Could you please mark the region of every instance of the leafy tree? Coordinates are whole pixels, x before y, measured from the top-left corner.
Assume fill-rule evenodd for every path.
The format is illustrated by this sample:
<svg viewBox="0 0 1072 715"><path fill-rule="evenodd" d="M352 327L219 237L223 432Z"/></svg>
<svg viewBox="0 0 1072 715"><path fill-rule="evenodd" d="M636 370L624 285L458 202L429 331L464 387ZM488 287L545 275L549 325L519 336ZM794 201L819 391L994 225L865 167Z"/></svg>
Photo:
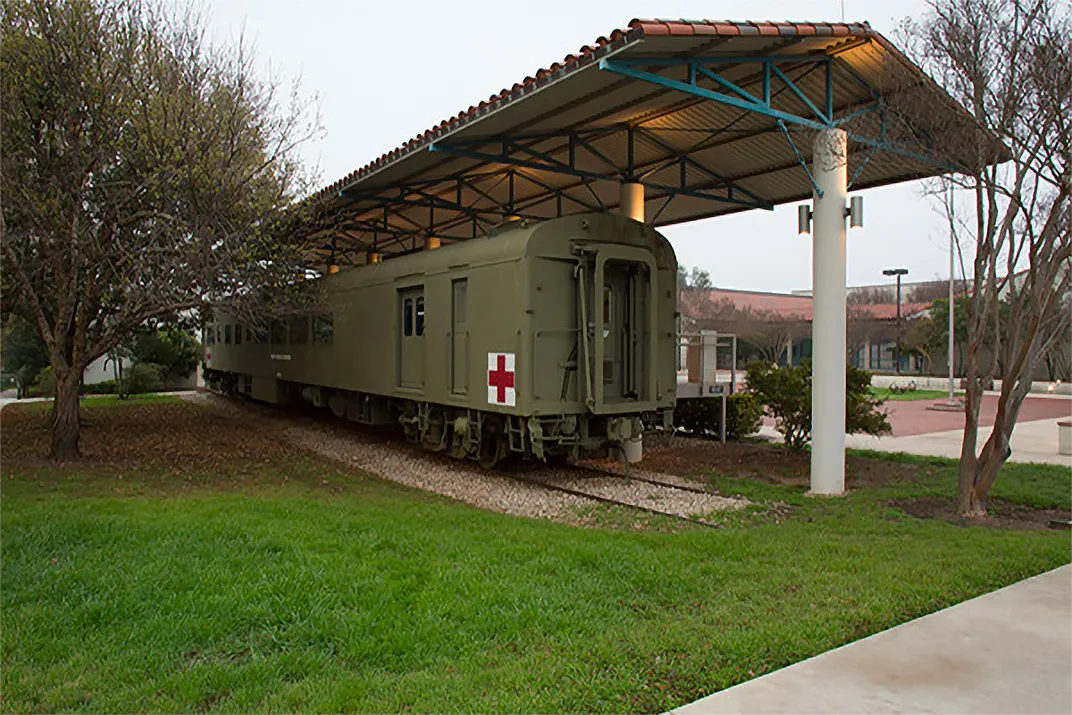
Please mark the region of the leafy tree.
<svg viewBox="0 0 1072 715"><path fill-rule="evenodd" d="M15 376L20 397L24 396L26 390L42 370L49 365L48 350L37 328L32 324L17 316L13 316L7 320L3 330L2 352L4 369Z"/></svg>
<svg viewBox="0 0 1072 715"><path fill-rule="evenodd" d="M804 359L799 366L782 367L763 361L750 362L748 370L747 388L778 422L777 429L782 433L786 446L793 451L802 451L810 441L811 427L812 370L810 361ZM883 402L873 397L870 390L871 373L848 365L846 369L846 433L861 433L880 435L891 431L885 412L881 409Z"/></svg>
<svg viewBox="0 0 1072 715"><path fill-rule="evenodd" d="M187 377L195 370L200 359L200 347L196 339L186 330L178 326L169 324L158 328L145 327L136 331L132 342L131 353L136 363L154 364L160 367L160 377L165 382L170 379Z"/></svg>
<svg viewBox="0 0 1072 715"><path fill-rule="evenodd" d="M262 313L298 300L299 277L304 276L304 211L288 209L309 187L309 178L295 157L296 146L319 131L315 104L255 76L253 58L246 47L206 46L204 22L194 14L148 0L3 0L0 55L0 191L3 197L0 228L3 258L2 304L37 328L46 346L56 382L51 445L52 458L67 460L79 457L78 397L84 368L150 319L219 304L236 314Z"/></svg>

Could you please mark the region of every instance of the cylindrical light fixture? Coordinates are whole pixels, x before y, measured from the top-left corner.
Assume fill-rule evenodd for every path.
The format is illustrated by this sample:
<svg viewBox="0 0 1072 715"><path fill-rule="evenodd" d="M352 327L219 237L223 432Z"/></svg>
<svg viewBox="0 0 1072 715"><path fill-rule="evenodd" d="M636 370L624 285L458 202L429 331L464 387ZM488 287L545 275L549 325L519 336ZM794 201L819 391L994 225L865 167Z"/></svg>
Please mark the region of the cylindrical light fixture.
<svg viewBox="0 0 1072 715"><path fill-rule="evenodd" d="M863 200L861 196L854 196L850 198L849 219L849 224L850 228L863 228Z"/></svg>
<svg viewBox="0 0 1072 715"><path fill-rule="evenodd" d="M805 204L798 207L798 235L811 234L811 226L812 212L809 206Z"/></svg>

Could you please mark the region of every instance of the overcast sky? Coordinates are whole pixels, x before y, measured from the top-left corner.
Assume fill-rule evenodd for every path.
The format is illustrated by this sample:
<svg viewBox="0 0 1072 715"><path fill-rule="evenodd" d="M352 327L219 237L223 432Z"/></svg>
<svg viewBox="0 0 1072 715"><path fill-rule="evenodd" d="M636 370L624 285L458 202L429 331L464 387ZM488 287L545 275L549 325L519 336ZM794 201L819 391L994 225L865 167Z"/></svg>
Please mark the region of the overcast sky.
<svg viewBox="0 0 1072 715"><path fill-rule="evenodd" d="M840 21L841 0L672 1L668 0L593 2L582 0L414 2L316 0L209 0L207 8L214 37L224 42L244 31L265 66L287 78L300 75L304 92L321 96L326 137L304 148L305 157L319 168L322 183L330 183L449 117L613 31L637 17L752 20ZM682 264L706 268L717 286L752 290L783 291L811 288L811 240L796 234L796 206L787 204L772 212L758 211L664 228ZM848 233L848 281L850 285L882 283L882 268L907 267L913 280L948 278L948 235L934 206L918 182L864 192L866 228ZM845 20L865 20L889 38L906 16L921 16L924 0L845 0Z"/></svg>

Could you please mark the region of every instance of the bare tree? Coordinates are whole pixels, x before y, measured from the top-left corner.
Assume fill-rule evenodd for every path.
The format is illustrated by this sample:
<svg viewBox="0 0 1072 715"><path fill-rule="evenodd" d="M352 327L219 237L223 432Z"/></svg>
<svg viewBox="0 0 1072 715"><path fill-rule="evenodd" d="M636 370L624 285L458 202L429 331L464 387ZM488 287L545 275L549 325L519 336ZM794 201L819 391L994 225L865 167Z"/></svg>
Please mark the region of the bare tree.
<svg viewBox="0 0 1072 715"><path fill-rule="evenodd" d="M687 329L691 330L708 318L716 309L711 302L712 281L708 272L695 266L689 271L684 265L679 265L677 277L679 300L679 311L688 322Z"/></svg>
<svg viewBox="0 0 1072 715"><path fill-rule="evenodd" d="M937 300L948 299L949 281L946 279L923 282L910 286L904 297L905 303L930 304ZM963 295L965 288L964 280L954 280L954 292L958 295Z"/></svg>
<svg viewBox="0 0 1072 715"><path fill-rule="evenodd" d="M1072 79L1068 4L1056 5L1048 0L932 0L928 17L908 28L917 60L995 136L1005 144L1008 153L996 151L990 142L978 141L978 170L946 178L972 200L967 215L954 210L954 199L945 199L949 228L960 248L968 281L965 424L959 472L958 511L966 515L984 515L986 498L1010 452L1010 437L1040 359L1058 340L1069 320L1070 258L1069 199L1072 180L1068 161L1072 147ZM980 450L978 433L983 387L1000 373L1002 380L994 426Z"/></svg>
<svg viewBox="0 0 1072 715"><path fill-rule="evenodd" d="M3 96L0 180L3 202L0 230L4 265L2 300L5 314L20 314L41 332L56 381L51 448L53 459L79 458L79 394L84 368L148 319L213 305L265 306L265 300L287 300L303 271L303 245L294 239L303 211L282 211L308 189L308 177L294 157L295 146L320 130L314 104L274 82L259 82L246 47L208 47L202 18L149 0L3 0L2 8L3 45L0 49L0 90Z"/></svg>
<svg viewBox="0 0 1072 715"><path fill-rule="evenodd" d="M846 302L850 306L877 304L886 304L894 302L894 296L892 289L880 286L865 286L848 290Z"/></svg>
<svg viewBox="0 0 1072 715"><path fill-rule="evenodd" d="M709 300L696 323L698 328L734 333L739 339L739 355L743 358L764 360L770 362L780 362L789 343L801 340L810 333L810 324L805 320L795 316L779 314L771 311L753 309L749 307L739 307L730 299L722 298L714 301Z"/></svg>

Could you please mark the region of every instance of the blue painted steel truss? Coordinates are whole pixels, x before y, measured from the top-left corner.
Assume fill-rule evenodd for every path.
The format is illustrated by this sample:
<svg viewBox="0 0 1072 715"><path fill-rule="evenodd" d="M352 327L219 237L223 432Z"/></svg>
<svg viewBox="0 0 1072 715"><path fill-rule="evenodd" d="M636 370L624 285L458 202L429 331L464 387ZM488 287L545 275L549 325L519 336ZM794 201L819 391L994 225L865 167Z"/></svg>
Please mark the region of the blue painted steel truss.
<svg viewBox="0 0 1072 715"><path fill-rule="evenodd" d="M916 148L931 149L925 140L912 147L889 141L887 134L888 107L881 93L845 64L838 66L848 71L853 80L869 92L872 101L848 109L839 117L835 108L833 72L835 58L827 55L788 55L784 56L606 59L600 61L599 69L695 96L774 119L781 130L788 136L787 124L818 130L842 127L851 121L870 113L878 113L881 136L875 139L847 131L849 141L954 171L955 167L935 157L933 152L922 153ZM758 92L749 91L724 76L720 69L730 66L753 66L759 71L760 87ZM823 97L817 102L811 99L788 73L803 68L802 77L818 70L823 74ZM807 114L798 114L775 107L772 100L784 90L798 99L807 108ZM656 69L683 68L685 79L679 79L660 74ZM807 170L805 161L790 139L790 144L801 165ZM713 83L719 90L704 85L705 80L708 85Z"/></svg>
<svg viewBox="0 0 1072 715"><path fill-rule="evenodd" d="M453 142L436 142L429 146L430 151L486 162L495 163L526 169L576 177L587 186L589 181L598 180L621 182L640 181L648 188L673 196L688 196L747 208L774 209L770 202L697 162L685 154L674 157L668 164L678 164L680 180L674 184L656 183L640 179L633 161L636 130L628 127L628 159L625 167L621 168L592 144L592 137L598 132L571 132L515 138L482 138ZM685 176L689 168L697 169L713 179L705 189L690 188ZM580 153L586 153L606 170L599 171L578 167L578 160ZM550 139L560 139L565 145L553 152L542 151L534 147ZM660 162L659 166L647 173L666 168L668 162ZM648 133L645 138L668 148ZM589 185L589 190L602 207L602 202ZM539 183L530 176L525 176L528 180ZM725 195L717 194L712 191L723 191ZM598 133L606 134L608 130L602 129Z"/></svg>

